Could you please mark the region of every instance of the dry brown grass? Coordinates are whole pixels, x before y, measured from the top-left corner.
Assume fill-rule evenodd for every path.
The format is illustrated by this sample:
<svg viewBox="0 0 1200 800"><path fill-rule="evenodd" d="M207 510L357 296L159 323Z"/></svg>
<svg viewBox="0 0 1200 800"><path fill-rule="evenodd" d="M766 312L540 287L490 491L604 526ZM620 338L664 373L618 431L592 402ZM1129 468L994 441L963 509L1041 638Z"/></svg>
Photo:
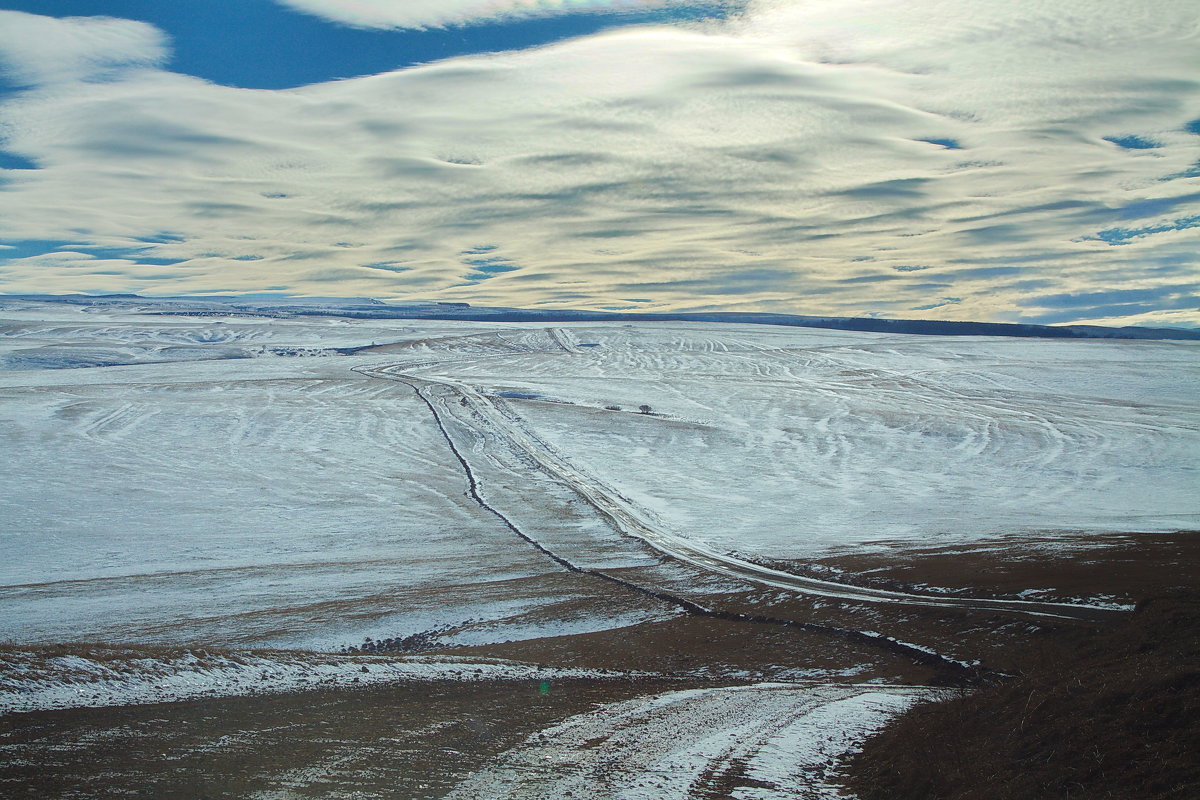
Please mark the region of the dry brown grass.
<svg viewBox="0 0 1200 800"><path fill-rule="evenodd" d="M868 743L851 767L850 784L863 800L1092 800L1191 800L1200 794L1200 595L1163 597L1141 603L1128 624L1104 632L1080 633L1035 648L1023 673L1015 679L944 702L918 707Z"/></svg>

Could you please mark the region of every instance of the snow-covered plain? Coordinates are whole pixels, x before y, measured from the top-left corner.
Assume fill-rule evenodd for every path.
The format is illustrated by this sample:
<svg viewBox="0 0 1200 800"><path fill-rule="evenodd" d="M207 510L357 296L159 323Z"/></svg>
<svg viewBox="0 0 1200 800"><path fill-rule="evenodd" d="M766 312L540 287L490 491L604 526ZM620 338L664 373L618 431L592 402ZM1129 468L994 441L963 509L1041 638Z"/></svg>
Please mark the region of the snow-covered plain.
<svg viewBox="0 0 1200 800"><path fill-rule="evenodd" d="M471 333L472 323L367 325L324 319L305 321L131 317L49 307L42 324L28 310L2 314L24 318L4 327L0 340L51 349L98 347L140 363L127 366L33 369L28 360L10 359L0 378L0 543L0 639L30 642L90 640L329 648L471 623L487 623L501 639L543 634L561 605L566 628L579 628L580 592L559 579L555 565L519 543L463 495L463 477L426 410L407 387L354 374L348 367L381 360L322 354L330 342L342 346ZM147 364L145 351L125 352L128 341L215 340L210 358ZM673 613L618 599L592 628L628 624ZM229 360L222 334L232 329L254 357ZM279 356L259 346L264 342L299 354ZM539 624L523 619L537 609Z"/></svg>
<svg viewBox="0 0 1200 800"><path fill-rule="evenodd" d="M597 596L467 496L463 470L422 398L387 374L476 393L572 468L617 492L653 524L721 551L772 559L805 559L829 553L1036 536L1198 529L1200 344L1185 342L926 337L711 323L574 324L557 326L439 321L172 316L0 300L0 638L21 642L104 640L325 649L437 628L470 643L616 627L676 613L638 597ZM489 503L573 562L604 567L654 565L659 557L641 542L621 535L568 490L483 438L461 442ZM382 345L350 356L338 349Z"/></svg>

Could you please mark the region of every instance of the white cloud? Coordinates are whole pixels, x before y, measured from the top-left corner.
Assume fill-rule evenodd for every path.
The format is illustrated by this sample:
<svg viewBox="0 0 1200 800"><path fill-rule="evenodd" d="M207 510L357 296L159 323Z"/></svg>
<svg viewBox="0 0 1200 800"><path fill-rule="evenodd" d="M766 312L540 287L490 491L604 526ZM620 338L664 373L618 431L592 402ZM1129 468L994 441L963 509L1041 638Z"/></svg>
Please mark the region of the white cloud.
<svg viewBox="0 0 1200 800"><path fill-rule="evenodd" d="M168 56L167 37L155 27L136 21L98 17L57 19L15 11L0 10L0 76L23 85L50 83L72 80L112 77L115 72L132 67L151 67L162 63Z"/></svg>
<svg viewBox="0 0 1200 800"><path fill-rule="evenodd" d="M428 28L527 18L555 16L576 13L615 13L652 10L675 7L689 8L725 6L728 0L275 0L283 5L339 23L362 28Z"/></svg>
<svg viewBox="0 0 1200 800"><path fill-rule="evenodd" d="M38 258L14 259L0 268L8 291L95 289L165 293L263 290L592 308L636 304L643 309L731 309L969 319L1200 321L1194 302L1198 229L1177 223L1198 214L1200 138L1183 127L1200 116L1200 80L1192 67L1198 39L1187 1L1156 3L1156 19L1122 21L1131 11L1115 1L1070 3L1060 19L1032 0L1003 5L826 1L801 4L759 4L723 29L628 28L531 51L464 59L288 91L237 90L159 71L140 70L103 84L66 83L31 91L0 108L10 148L43 168L10 172L0 199L0 240L46 240L94 245L142 266L135 270L74 260L68 269ZM1137 150L1110 141L1133 135L1159 146ZM848 24L850 6L872 13Z"/></svg>

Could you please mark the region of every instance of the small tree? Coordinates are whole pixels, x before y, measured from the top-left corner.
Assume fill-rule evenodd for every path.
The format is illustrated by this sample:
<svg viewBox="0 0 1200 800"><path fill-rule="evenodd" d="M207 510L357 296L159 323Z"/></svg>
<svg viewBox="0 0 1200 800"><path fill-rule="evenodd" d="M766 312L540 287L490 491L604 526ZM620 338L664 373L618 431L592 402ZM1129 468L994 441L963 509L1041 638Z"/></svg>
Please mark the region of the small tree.
<svg viewBox="0 0 1200 800"><path fill-rule="evenodd" d="M652 413L652 406L645 404L639 405L639 411L644 414L648 414Z"/></svg>

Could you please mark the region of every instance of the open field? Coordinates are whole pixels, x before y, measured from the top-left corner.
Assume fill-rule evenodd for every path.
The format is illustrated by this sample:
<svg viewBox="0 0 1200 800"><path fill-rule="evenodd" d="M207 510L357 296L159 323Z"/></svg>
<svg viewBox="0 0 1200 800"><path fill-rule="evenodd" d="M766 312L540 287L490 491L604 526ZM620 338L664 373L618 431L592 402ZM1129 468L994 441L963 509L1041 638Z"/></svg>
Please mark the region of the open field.
<svg viewBox="0 0 1200 800"><path fill-rule="evenodd" d="M1117 626L1144 596L1197 587L1200 343L920 336L708 323L521 323L197 316L0 301L0 635L1 793L17 796L340 797L839 797L837 765L867 734L918 700L1019 672L1048 642Z"/></svg>

